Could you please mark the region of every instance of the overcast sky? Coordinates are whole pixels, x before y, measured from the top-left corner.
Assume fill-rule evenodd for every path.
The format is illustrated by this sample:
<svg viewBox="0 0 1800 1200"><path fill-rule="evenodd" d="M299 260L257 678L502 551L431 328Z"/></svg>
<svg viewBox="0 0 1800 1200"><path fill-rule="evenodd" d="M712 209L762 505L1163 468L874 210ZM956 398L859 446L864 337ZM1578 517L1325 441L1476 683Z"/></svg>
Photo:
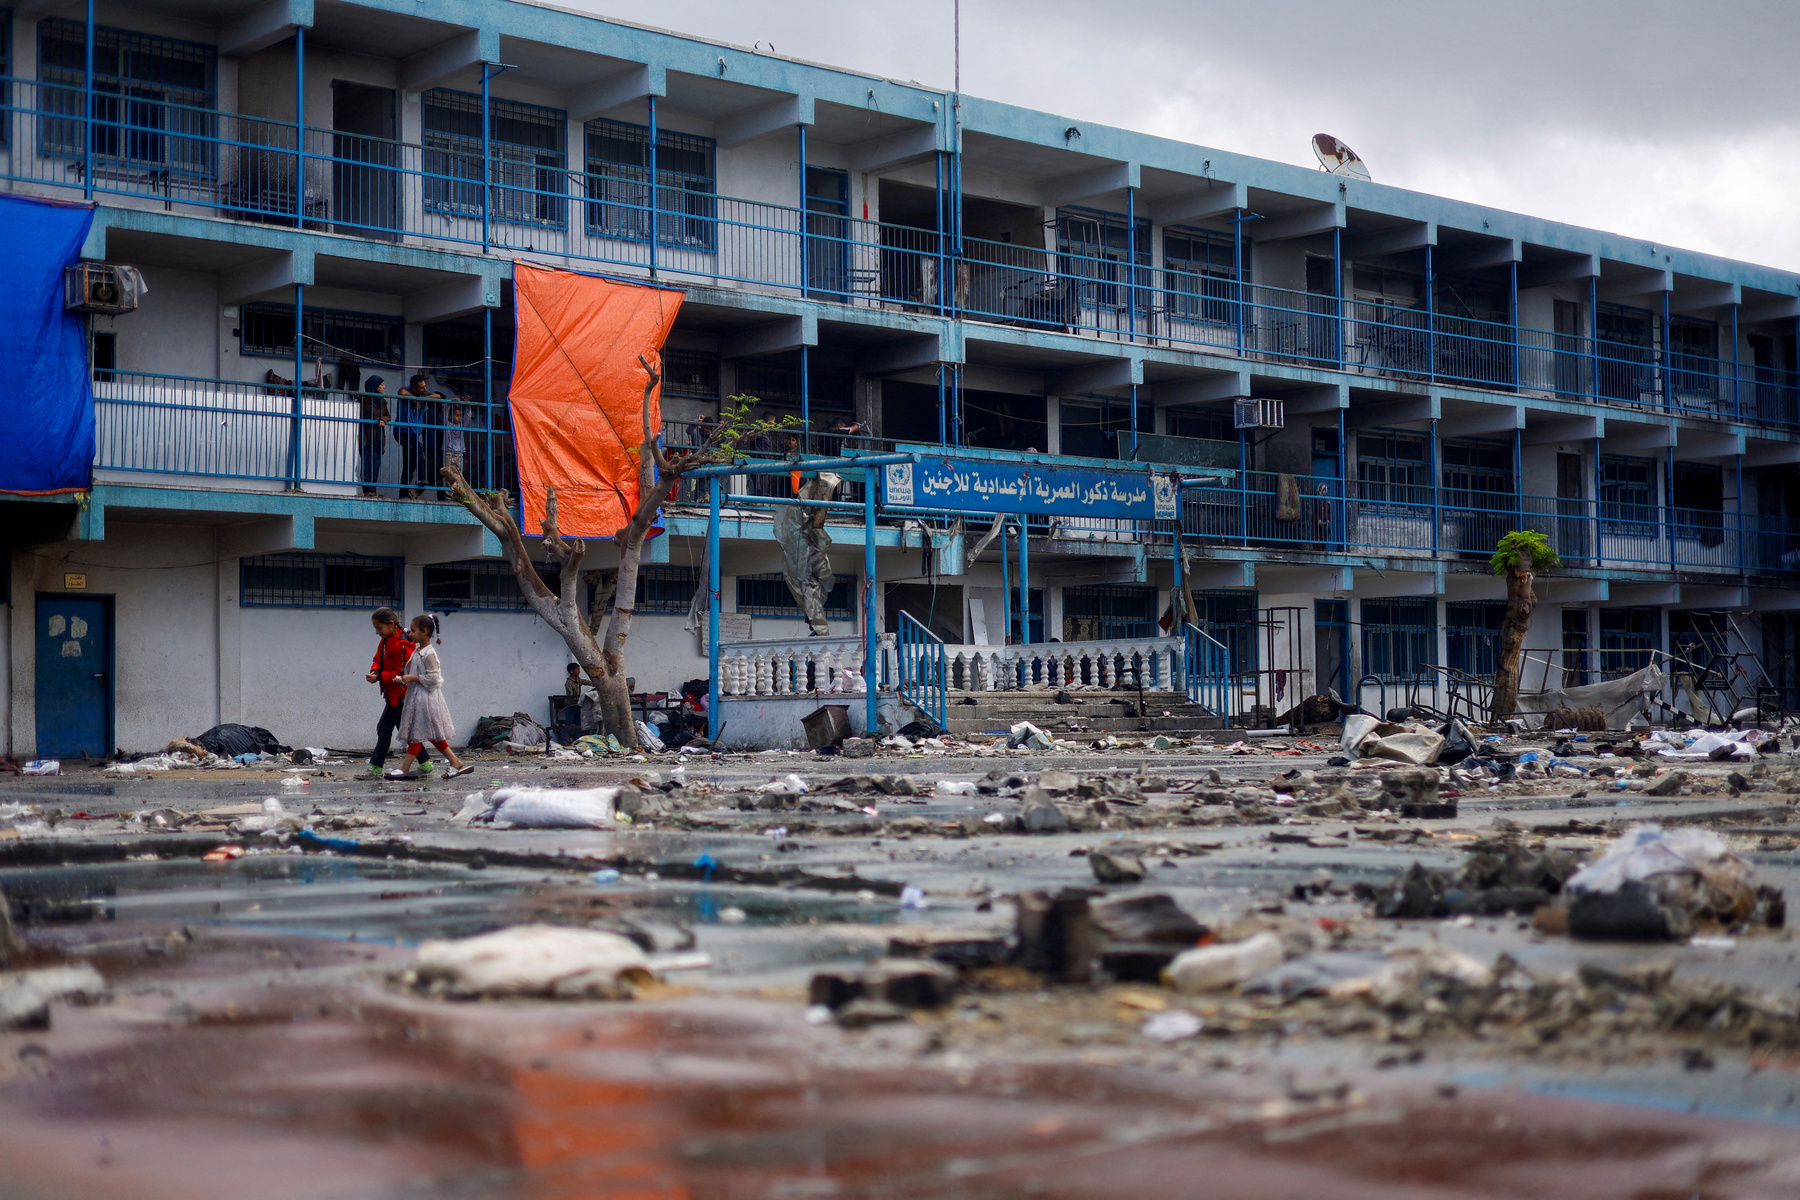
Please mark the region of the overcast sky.
<svg viewBox="0 0 1800 1200"><path fill-rule="evenodd" d="M963 0L962 86L969 94L1291 163L1315 165L1307 140L1316 132L1334 133L1362 155L1376 181L1800 271L1800 136L1800 0L1258 0ZM564 5L747 46L759 41L777 53L947 88L952 78L951 0L661 0L654 5L617 0L560 0Z"/></svg>

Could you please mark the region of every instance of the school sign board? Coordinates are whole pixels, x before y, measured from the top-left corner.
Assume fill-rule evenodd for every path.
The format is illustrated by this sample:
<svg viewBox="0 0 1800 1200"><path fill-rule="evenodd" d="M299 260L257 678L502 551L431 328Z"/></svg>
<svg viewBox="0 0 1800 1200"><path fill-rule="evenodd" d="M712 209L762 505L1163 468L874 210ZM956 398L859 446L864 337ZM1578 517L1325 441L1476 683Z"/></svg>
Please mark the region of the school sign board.
<svg viewBox="0 0 1800 1200"><path fill-rule="evenodd" d="M1121 519L1175 519L1177 515L1177 482L1168 474L940 457L923 457L916 463L887 464L882 471L882 500L885 505L1001 513Z"/></svg>

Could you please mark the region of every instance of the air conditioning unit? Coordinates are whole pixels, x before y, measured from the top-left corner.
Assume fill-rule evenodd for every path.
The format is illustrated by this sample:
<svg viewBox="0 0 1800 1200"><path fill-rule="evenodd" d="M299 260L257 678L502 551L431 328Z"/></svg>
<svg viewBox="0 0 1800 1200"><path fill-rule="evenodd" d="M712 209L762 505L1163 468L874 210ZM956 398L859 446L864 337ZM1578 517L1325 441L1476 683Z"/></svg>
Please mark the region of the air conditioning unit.
<svg viewBox="0 0 1800 1200"><path fill-rule="evenodd" d="M65 269L65 310L85 314L115 315L134 311L147 287L138 268L124 265L96 262L82 262Z"/></svg>
<svg viewBox="0 0 1800 1200"><path fill-rule="evenodd" d="M1234 428L1238 430L1281 429L1285 427L1285 401L1278 399L1247 398L1234 400Z"/></svg>

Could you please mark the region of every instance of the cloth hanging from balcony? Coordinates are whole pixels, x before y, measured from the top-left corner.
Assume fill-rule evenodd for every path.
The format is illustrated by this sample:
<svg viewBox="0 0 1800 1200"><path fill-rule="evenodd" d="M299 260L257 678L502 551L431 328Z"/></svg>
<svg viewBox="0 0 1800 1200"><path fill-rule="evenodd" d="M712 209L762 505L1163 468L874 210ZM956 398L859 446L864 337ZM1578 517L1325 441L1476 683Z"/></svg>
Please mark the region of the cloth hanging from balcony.
<svg viewBox="0 0 1800 1200"><path fill-rule="evenodd" d="M1279 521L1286 522L1298 521L1301 517L1301 506L1299 485L1296 476L1284 473L1277 476L1277 498L1275 518Z"/></svg>
<svg viewBox="0 0 1800 1200"><path fill-rule="evenodd" d="M64 309L64 269L78 262L94 216L93 206L0 195L0 226L7 232L7 251L0 258L0 373L12 399L9 435L0 446L0 492L33 495L80 491L89 488L95 451L94 407L82 316Z"/></svg>
<svg viewBox="0 0 1800 1200"><path fill-rule="evenodd" d="M773 522L775 537L783 552L783 577L813 636L826 636L829 632L825 603L834 581L834 572L827 553L833 542L825 528L826 510L782 505L776 509ZM800 500L830 501L841 483L841 477L831 472L822 472L799 487Z"/></svg>
<svg viewBox="0 0 1800 1200"><path fill-rule="evenodd" d="M660 369L660 352L685 296L680 290L616 282L573 272L540 268L520 262L514 270L517 338L510 404L526 530L540 529L549 487L557 488L559 533L571 537L610 538L623 529L639 502L638 454L644 442L646 373L640 356ZM661 432L660 385L650 390L648 424L653 439Z"/></svg>

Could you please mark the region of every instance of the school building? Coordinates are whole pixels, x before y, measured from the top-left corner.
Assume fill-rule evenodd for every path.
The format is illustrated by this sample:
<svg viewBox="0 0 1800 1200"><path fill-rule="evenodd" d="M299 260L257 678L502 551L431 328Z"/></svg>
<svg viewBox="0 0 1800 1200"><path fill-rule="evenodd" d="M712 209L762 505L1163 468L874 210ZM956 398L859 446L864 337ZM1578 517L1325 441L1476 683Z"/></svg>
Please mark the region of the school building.
<svg viewBox="0 0 1800 1200"><path fill-rule="evenodd" d="M1178 521L1035 514L975 552L988 528L978 517L880 514L871 596L859 515L832 518L831 637L810 638L784 582L769 508L727 502L720 535L726 691L776 694L860 663L864 613L889 640L908 618L943 645L953 689L1120 677L1129 660L1169 687L1198 678L1186 629L1165 627L1180 541L1204 643L1228 655L1211 709L1256 723L1327 687L1375 706L1447 702L1492 668L1504 592L1486 559L1508 529L1544 531L1564 565L1539 583L1526 684L1599 681L1674 655L1747 696L1794 706L1800 621L1800 275L1424 194L516 0L16 0L0 10L0 191L94 206L82 258L136 306L84 317L96 438L89 491L0 498L10 564L0 638L6 749L17 756L148 750L226 720L266 726L290 744L366 746L379 701L365 682L374 606L443 613L446 683L460 725L522 709L542 719L568 656L518 597L494 539L429 484L454 445L477 486L514 488L509 416L515 263L541 263L685 290L665 355L664 438L676 446L733 394L803 420L805 453L938 451L986 461L1189 476ZM707 674L706 644L688 625L709 526L704 491L692 487L667 512L639 584L630 661L640 691ZM395 392L418 371L443 398L401 414ZM787 477L743 475L730 494L780 498ZM379 424L369 399L379 377L391 420Z"/></svg>

